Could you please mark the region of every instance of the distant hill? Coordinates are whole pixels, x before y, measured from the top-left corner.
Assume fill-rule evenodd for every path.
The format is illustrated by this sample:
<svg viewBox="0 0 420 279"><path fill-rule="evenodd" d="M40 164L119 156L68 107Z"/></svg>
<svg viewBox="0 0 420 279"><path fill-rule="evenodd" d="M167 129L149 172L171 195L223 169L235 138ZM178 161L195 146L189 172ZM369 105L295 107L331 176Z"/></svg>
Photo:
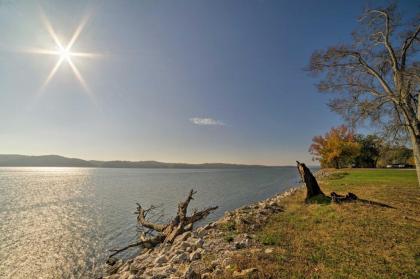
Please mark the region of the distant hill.
<svg viewBox="0 0 420 279"><path fill-rule="evenodd" d="M91 160L91 161L74 158L69 158L56 155L50 155L32 156L8 154L2 155L0 153L0 166L3 167L88 167L111 168L191 168L216 168L220 169L223 168L227 169L240 168L257 168L268 167L270 166L256 165L231 164L219 163L189 164L185 163L169 163L153 161L99 161Z"/></svg>
<svg viewBox="0 0 420 279"><path fill-rule="evenodd" d="M29 156L21 155L0 155L0 166L45 166L54 167L52 166L61 167L92 167L93 165L88 161L72 158L68 158L56 155Z"/></svg>

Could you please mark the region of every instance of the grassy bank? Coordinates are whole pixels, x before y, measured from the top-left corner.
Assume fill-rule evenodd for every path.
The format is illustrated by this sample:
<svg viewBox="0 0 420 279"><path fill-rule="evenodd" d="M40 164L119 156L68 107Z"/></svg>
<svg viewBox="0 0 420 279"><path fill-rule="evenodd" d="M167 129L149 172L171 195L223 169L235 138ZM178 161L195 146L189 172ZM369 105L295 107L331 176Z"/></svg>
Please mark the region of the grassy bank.
<svg viewBox="0 0 420 279"><path fill-rule="evenodd" d="M244 250L234 257L235 265L239 270L255 267L262 271L265 278L420 278L420 191L414 170L379 170L354 169L339 171L320 181L321 188L328 194L332 191L340 193L353 192L361 198L381 202L394 207L394 209L358 203L342 204L304 204L305 191L300 191L296 194L284 199L285 211L274 215L268 224L257 232L258 239L267 249L255 251Z"/></svg>

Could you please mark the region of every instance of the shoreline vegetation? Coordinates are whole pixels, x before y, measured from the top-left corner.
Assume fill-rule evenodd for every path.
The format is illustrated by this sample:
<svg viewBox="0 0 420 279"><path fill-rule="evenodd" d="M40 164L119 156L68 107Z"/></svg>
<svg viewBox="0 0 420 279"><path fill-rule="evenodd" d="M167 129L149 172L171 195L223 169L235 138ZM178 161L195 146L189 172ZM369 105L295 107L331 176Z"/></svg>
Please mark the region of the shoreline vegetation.
<svg viewBox="0 0 420 279"><path fill-rule="evenodd" d="M197 164L181 163L172 163L153 161L118 161L120 160L110 161L86 160L75 158L69 158L57 155L44 155L34 156L10 154L0 154L0 167L81 167L104 168L167 168L190 169L226 169L249 168L267 168L290 167L294 166L278 166L256 165L225 163L201 163Z"/></svg>
<svg viewBox="0 0 420 279"><path fill-rule="evenodd" d="M306 191L302 184L265 200L230 211L217 221L178 236L172 245L163 244L152 249L144 249L135 257L126 261L118 260L108 267L106 278L299 278L347 278L351 275L357 278L415 278L420 276L420 211L418 204L420 195L415 170L375 169L345 169L337 170L323 169L315 173L321 187L327 193L334 191L338 193L352 192L364 198L388 204L394 208L386 208L356 201L342 204L326 203L304 203Z"/></svg>

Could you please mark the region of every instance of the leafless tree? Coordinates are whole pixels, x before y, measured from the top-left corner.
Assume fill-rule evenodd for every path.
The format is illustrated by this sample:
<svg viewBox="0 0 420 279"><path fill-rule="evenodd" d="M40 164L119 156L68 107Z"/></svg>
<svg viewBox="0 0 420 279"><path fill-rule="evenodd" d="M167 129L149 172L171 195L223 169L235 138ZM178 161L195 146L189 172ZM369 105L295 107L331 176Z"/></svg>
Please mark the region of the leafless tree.
<svg viewBox="0 0 420 279"><path fill-rule="evenodd" d="M337 112L353 125L367 121L382 130L388 137L399 138L405 136L412 144L418 179L420 185L420 105L419 101L420 83L420 71L419 52L420 14L409 20L398 15L395 4L384 8L372 9L367 9L359 19L359 27L352 33L352 43L337 45L324 50L315 51L312 55L308 69L312 73L322 77L317 89L323 92L339 93L338 97L332 100L329 104L333 111Z"/></svg>

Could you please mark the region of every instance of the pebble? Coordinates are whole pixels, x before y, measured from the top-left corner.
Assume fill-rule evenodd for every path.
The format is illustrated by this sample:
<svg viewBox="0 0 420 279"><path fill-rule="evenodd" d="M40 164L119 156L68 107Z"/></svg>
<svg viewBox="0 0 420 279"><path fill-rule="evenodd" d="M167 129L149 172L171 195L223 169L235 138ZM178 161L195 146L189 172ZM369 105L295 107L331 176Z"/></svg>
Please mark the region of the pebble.
<svg viewBox="0 0 420 279"><path fill-rule="evenodd" d="M274 249L272 248L266 248L264 251L264 253L269 254L273 253Z"/></svg>
<svg viewBox="0 0 420 279"><path fill-rule="evenodd" d="M189 257L187 253L182 253L177 255L176 255L172 258L171 263L175 264L177 263L181 263L185 262L189 260Z"/></svg>
<svg viewBox="0 0 420 279"><path fill-rule="evenodd" d="M168 261L167 257L165 255L160 255L162 256L158 256L155 260L154 263L156 264L160 264L165 263Z"/></svg>
<svg viewBox="0 0 420 279"><path fill-rule="evenodd" d="M257 275L256 274L258 271L258 269L254 268L250 268L240 271L234 271L233 276L235 278L249 278L253 275Z"/></svg>
<svg viewBox="0 0 420 279"><path fill-rule="evenodd" d="M201 258L201 253L200 251L196 251L192 253L191 253L189 257L190 261L192 261L197 260Z"/></svg>

